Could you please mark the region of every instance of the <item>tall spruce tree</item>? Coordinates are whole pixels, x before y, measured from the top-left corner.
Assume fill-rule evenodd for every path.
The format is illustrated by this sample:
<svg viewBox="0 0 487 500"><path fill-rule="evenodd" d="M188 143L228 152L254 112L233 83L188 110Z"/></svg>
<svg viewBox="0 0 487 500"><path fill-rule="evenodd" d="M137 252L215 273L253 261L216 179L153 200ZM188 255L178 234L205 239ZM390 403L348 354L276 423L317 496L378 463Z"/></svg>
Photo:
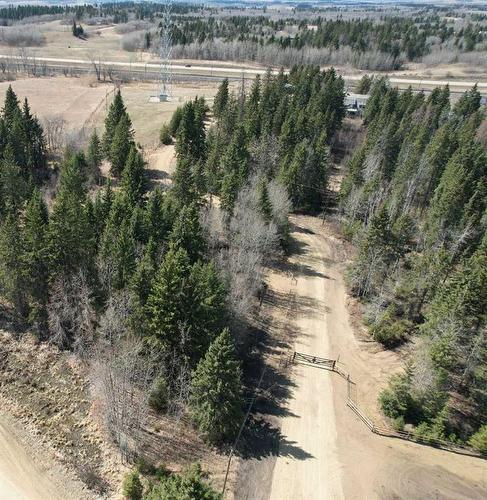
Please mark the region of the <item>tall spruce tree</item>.
<svg viewBox="0 0 487 500"><path fill-rule="evenodd" d="M111 147L116 128L122 117L127 115L127 113L120 90L117 90L113 101L110 106L108 113L105 119L105 130L102 141L103 145L103 150L106 157L110 159L111 153Z"/></svg>
<svg viewBox="0 0 487 500"><path fill-rule="evenodd" d="M90 138L87 152L86 157L89 172L88 176L90 181L93 182L99 183L101 178L101 174L100 167L101 167L103 154L102 153L102 146L98 134L95 128Z"/></svg>
<svg viewBox="0 0 487 500"><path fill-rule="evenodd" d="M174 223L169 240L174 247L182 248L186 251L191 263L202 257L205 247L205 242L199 220L199 213L196 203L182 207Z"/></svg>
<svg viewBox="0 0 487 500"><path fill-rule="evenodd" d="M237 432L243 418L242 403L241 369L235 354L235 348L229 330L225 329L214 341L209 348L206 354L199 363L193 375L189 402L191 418L202 435L210 443L216 444L233 439Z"/></svg>
<svg viewBox="0 0 487 500"><path fill-rule="evenodd" d="M229 99L229 82L226 77L221 83L215 96L213 107L213 114L216 119L221 119L226 111L228 105Z"/></svg>
<svg viewBox="0 0 487 500"><path fill-rule="evenodd" d="M54 277L61 274L68 275L81 269L91 272L94 264L95 234L94 229L91 225L86 210L86 189L84 183L84 177L81 170L85 166L83 153L79 153L69 158L62 170L59 182L59 190L54 203L52 214L49 221L48 238L48 252L50 264L50 276Z"/></svg>
<svg viewBox="0 0 487 500"><path fill-rule="evenodd" d="M144 162L142 155L136 148L135 146L132 146L124 167L121 179L121 186L127 197L130 204L134 206L142 204L144 195L147 189L147 181Z"/></svg>
<svg viewBox="0 0 487 500"><path fill-rule="evenodd" d="M111 142L109 158L111 163L110 172L113 176L117 178L121 177L124 167L130 151L134 146L133 134L131 121L128 115L124 114L120 119L114 130L113 138Z"/></svg>
<svg viewBox="0 0 487 500"><path fill-rule="evenodd" d="M29 307L29 322L39 329L45 325L47 318L46 306L48 295L48 279L49 273L48 264L49 258L47 251L48 212L47 207L39 191L35 189L27 205L22 233L24 244L23 265L27 291Z"/></svg>
<svg viewBox="0 0 487 500"><path fill-rule="evenodd" d="M26 288L25 284L23 263L24 247L20 228L15 214L9 213L0 225L0 293L10 303L18 317L25 319L28 311L27 306Z"/></svg>

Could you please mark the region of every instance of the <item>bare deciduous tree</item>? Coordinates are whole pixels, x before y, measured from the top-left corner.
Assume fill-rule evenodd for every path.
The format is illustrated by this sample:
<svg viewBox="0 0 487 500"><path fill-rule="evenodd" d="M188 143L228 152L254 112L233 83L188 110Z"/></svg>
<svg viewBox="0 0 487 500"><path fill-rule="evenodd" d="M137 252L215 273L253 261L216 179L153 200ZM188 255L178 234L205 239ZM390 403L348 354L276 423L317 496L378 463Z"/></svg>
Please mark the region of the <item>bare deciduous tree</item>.
<svg viewBox="0 0 487 500"><path fill-rule="evenodd" d="M94 340L94 312L92 304L92 295L85 274L81 271L71 276L60 275L53 283L50 290L50 299L48 305L48 322L50 335L49 340L60 347L70 347L82 357L86 356L92 347Z"/></svg>
<svg viewBox="0 0 487 500"><path fill-rule="evenodd" d="M129 460L140 452L141 435L140 430L146 425L149 410L148 401L150 389L154 376L154 364L150 356L146 352L143 340L130 335L126 335L115 342L100 342L95 350L91 366L91 377L93 393L101 405L101 411L107 430L121 452L123 460Z"/></svg>
<svg viewBox="0 0 487 500"><path fill-rule="evenodd" d="M62 150L64 146L66 137L66 121L59 115L52 115L44 118L43 121L43 125L45 133L46 141L48 150L53 154L59 154Z"/></svg>
<svg viewBox="0 0 487 500"><path fill-rule="evenodd" d="M92 391L101 408L101 413L108 432L120 450L124 460L129 460L133 455L138 453L141 441L140 431L146 423L149 411L148 402L151 385L154 378L156 362L141 337L136 337L130 332L129 321L132 310L132 296L127 290L123 290L109 297L106 309L99 322L97 343L93 351L90 374Z"/></svg>

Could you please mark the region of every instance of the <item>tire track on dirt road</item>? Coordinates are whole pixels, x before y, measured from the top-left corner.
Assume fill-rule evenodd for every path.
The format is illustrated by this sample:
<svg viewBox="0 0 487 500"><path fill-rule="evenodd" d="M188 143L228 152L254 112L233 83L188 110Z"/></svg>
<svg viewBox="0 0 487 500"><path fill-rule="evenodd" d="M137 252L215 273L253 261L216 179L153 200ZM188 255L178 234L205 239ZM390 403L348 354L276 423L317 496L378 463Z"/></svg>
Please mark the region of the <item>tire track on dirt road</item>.
<svg viewBox="0 0 487 500"><path fill-rule="evenodd" d="M313 500L330 498L337 499L343 498L341 470L336 443L337 439L331 378L332 374L322 370L299 365L292 371L295 385L287 405L287 415L282 419L281 430L282 439L273 472L270 500L302 499ZM291 324L302 333L294 341L294 350L326 358L331 357L325 316L327 312L324 282L329 278L326 274L325 261L321 258L313 244L314 234L302 226L298 219L294 218L295 227L293 234L299 251L291 257L290 264L293 270L295 282L295 308Z"/></svg>

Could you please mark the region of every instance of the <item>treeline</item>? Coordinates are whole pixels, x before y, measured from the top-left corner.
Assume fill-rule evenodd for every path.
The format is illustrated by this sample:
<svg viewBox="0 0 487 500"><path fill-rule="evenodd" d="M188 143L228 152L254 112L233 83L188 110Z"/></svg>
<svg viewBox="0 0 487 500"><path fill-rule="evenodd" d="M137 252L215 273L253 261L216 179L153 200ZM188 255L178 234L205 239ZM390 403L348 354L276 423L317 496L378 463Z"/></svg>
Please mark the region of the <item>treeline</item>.
<svg viewBox="0 0 487 500"><path fill-rule="evenodd" d="M217 41L225 43L238 42L258 46L276 45L280 50L326 49L336 51L347 49L358 55L370 52L378 52L391 58L391 69L398 69L405 60L412 61L417 60L439 47L450 47L467 52L475 50L485 39L484 27L481 23L467 22L460 30L455 31L453 25L436 15L421 17L388 17L378 20L369 19L333 20L320 17L304 19L297 24L294 18L273 20L265 16L248 16L242 15L216 18L179 17L173 28L172 38L175 45L185 45L209 43ZM286 35L281 32L287 29L291 30L297 26L297 33ZM252 59L257 54L249 54L247 58Z"/></svg>
<svg viewBox="0 0 487 500"><path fill-rule="evenodd" d="M2 20L2 24L6 24L7 21L18 21L28 17L46 15L57 15L72 12L72 8L68 6L59 6L37 5L10 5L7 7L0 8L0 19Z"/></svg>
<svg viewBox="0 0 487 500"><path fill-rule="evenodd" d="M104 3L98 3L78 5L10 5L6 7L0 8L0 22L5 25L9 22L22 20L29 17L47 15L73 15L78 20L84 18L103 17L111 17L114 23L121 23L126 22L132 17L139 19L152 19L161 15L163 10L163 4L155 2L146 2L142 3L130 2L108 2ZM176 14L181 15L200 10L201 6L181 3L177 3L172 6L172 11Z"/></svg>
<svg viewBox="0 0 487 500"><path fill-rule="evenodd" d="M487 451L487 339L486 335L487 277L487 238L486 234L487 184L487 153L485 147L485 117L479 92L475 87L451 106L448 87L436 89L427 96L410 90L400 93L384 80L374 82L364 115L367 131L365 140L349 162L348 171L341 188L341 205L346 222L344 231L357 242L358 252L348 276L350 288L365 303L365 317L373 337L387 347L394 347L413 338L419 339L416 354L404 374L395 376L380 398L383 410L400 429L406 424L414 424L416 434L426 437L456 441L468 441L482 451Z"/></svg>

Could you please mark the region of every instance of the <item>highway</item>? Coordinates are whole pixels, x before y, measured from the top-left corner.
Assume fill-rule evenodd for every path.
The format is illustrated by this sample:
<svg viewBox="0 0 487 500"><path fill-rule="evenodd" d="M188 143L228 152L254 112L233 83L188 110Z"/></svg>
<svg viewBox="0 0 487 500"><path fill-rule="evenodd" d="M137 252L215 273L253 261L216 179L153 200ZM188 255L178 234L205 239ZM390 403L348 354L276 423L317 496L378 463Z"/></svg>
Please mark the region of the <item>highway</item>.
<svg viewBox="0 0 487 500"><path fill-rule="evenodd" d="M42 66L57 72L69 69L84 73L94 72L94 65L117 72L135 76L141 80L154 80L158 78L160 65L156 62L137 62L107 61L95 58L92 60L84 59L45 57L31 57L25 58L21 56L4 55L0 54L0 62L25 66L32 69L36 67L39 72ZM183 79L198 80L208 80L212 79L219 80L225 78L234 79L249 78L266 74L266 69L246 66L237 67L233 66L197 64L181 64L175 63L171 65L174 77ZM470 88L476 83L481 94L487 95L487 82L477 82L472 80L450 79L446 80L397 77L392 76L388 80L394 85L403 88L410 86L417 90L430 90L435 87L449 85L452 92L460 92ZM360 80L363 75L349 75L336 70L346 81L353 82ZM278 70L273 69L272 73L277 74ZM379 74L371 72L370 75Z"/></svg>

